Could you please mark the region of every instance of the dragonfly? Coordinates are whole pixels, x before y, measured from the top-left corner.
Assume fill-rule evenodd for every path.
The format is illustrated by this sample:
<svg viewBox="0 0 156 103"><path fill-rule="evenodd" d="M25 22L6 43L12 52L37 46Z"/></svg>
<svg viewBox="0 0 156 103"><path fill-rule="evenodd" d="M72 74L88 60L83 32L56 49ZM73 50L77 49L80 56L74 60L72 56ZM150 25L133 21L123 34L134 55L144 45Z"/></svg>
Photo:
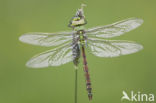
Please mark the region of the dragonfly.
<svg viewBox="0 0 156 103"><path fill-rule="evenodd" d="M73 29L70 31L65 31L53 33L35 32L26 33L19 37L19 40L25 43L42 46L45 47L55 47L52 49L36 55L29 60L25 65L31 68L43 68L51 66L59 66L65 64L72 61L76 69L74 70L77 70L80 60L81 56L83 59L83 68L85 73L86 85L86 89L88 93L88 96L89 100L92 100L92 95L93 97L92 90L90 76L86 56L86 48L92 54L98 57L110 58L135 53L143 49L142 45L133 41L121 40L109 40L109 38L111 38L119 36L124 34L138 27L143 23L143 19L132 17L134 18L130 18L104 26L98 26L86 29L83 27L88 23L84 14L84 10L85 4L82 4L80 8L76 11L76 13L72 18L70 21L68 26Z"/></svg>

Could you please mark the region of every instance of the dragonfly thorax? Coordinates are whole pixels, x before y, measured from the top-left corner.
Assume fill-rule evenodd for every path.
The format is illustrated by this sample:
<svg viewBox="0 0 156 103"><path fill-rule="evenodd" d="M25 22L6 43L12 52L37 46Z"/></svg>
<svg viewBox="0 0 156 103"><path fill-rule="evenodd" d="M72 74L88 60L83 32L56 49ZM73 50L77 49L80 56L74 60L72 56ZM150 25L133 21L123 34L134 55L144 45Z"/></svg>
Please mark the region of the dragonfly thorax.
<svg viewBox="0 0 156 103"><path fill-rule="evenodd" d="M85 31L83 30L78 30L77 33L78 34L76 35L85 34Z"/></svg>
<svg viewBox="0 0 156 103"><path fill-rule="evenodd" d="M79 36L79 41L81 45L84 45L86 42L87 37L85 35L85 31L83 30L78 30L77 32L78 38Z"/></svg>

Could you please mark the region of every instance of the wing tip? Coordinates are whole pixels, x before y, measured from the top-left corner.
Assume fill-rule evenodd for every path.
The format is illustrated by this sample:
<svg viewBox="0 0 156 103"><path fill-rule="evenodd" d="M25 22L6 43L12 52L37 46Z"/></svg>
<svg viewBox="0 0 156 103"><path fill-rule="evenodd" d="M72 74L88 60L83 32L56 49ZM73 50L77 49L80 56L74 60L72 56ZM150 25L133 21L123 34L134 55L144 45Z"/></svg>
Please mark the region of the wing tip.
<svg viewBox="0 0 156 103"><path fill-rule="evenodd" d="M19 40L19 41L23 42L23 35L18 38Z"/></svg>
<svg viewBox="0 0 156 103"><path fill-rule="evenodd" d="M26 43L27 43L26 38L28 36L32 34L33 33L33 34L36 33L40 33L38 32L29 32L27 33L22 34L19 38L19 41Z"/></svg>
<svg viewBox="0 0 156 103"><path fill-rule="evenodd" d="M141 24L139 25L143 24L144 20L140 18L137 18L138 22L139 23Z"/></svg>
<svg viewBox="0 0 156 103"><path fill-rule="evenodd" d="M48 67L50 65L48 65L44 63L40 64L35 61L33 57L28 61L27 62L25 65L26 67L34 69L40 69Z"/></svg>
<svg viewBox="0 0 156 103"><path fill-rule="evenodd" d="M34 68L32 69L37 68L36 66L32 65L30 61L29 61L24 65L29 68Z"/></svg>
<svg viewBox="0 0 156 103"><path fill-rule="evenodd" d="M138 24L139 22L140 26L144 21L143 19L137 17L128 18L131 20L136 20Z"/></svg>
<svg viewBox="0 0 156 103"><path fill-rule="evenodd" d="M139 51L144 49L143 45L139 44L140 48Z"/></svg>
<svg viewBox="0 0 156 103"><path fill-rule="evenodd" d="M24 43L28 43L26 40L26 34L21 35L18 39L20 39L18 40Z"/></svg>
<svg viewBox="0 0 156 103"><path fill-rule="evenodd" d="M43 66L31 63L29 60L25 65L27 67L33 69L40 69L48 67L49 66Z"/></svg>

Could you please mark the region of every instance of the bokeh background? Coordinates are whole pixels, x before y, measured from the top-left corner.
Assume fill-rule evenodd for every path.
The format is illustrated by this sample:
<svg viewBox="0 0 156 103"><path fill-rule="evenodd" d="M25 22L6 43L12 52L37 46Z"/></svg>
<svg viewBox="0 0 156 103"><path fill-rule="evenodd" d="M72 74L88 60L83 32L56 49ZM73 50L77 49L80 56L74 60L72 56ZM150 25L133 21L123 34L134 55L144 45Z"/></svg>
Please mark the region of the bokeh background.
<svg viewBox="0 0 156 103"><path fill-rule="evenodd" d="M67 27L69 21L83 2L88 5L85 9L85 15L88 21L87 28L100 25L104 25L132 17L142 18L144 20L144 24L138 28L122 36L113 38L113 39L130 40L140 43L144 46L143 50L134 54L113 58L99 58L87 53L87 57L91 76L93 91L93 99L92 103L121 103L122 91L124 90L129 93L131 91L145 93L152 93L156 95L156 32L156 0L84 0L0 0L0 103L74 103L74 70L72 62L58 67L50 67L42 69L31 69L26 67L25 63L34 55L52 48L35 46L22 43L17 39L24 33L29 32L56 32L66 30L72 30ZM80 63L80 68L78 72L78 103L89 103L86 90L84 74L82 67L82 63ZM125 101L123 103L129 103L131 102Z"/></svg>

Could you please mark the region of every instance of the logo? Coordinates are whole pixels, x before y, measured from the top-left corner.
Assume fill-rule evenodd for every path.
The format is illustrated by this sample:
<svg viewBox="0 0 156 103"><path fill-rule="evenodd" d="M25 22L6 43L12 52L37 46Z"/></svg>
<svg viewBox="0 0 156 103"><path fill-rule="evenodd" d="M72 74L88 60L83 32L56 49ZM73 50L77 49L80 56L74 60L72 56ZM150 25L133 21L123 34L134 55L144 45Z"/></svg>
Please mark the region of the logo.
<svg viewBox="0 0 156 103"><path fill-rule="evenodd" d="M153 102L154 100L154 96L155 98L154 94L148 94L139 92L141 91L136 92L132 91L130 93L126 93L124 90L122 93L123 95L121 99L121 101L128 100L126 101L130 101L134 102L132 101L137 102L137 101L140 102L140 101L143 102Z"/></svg>

